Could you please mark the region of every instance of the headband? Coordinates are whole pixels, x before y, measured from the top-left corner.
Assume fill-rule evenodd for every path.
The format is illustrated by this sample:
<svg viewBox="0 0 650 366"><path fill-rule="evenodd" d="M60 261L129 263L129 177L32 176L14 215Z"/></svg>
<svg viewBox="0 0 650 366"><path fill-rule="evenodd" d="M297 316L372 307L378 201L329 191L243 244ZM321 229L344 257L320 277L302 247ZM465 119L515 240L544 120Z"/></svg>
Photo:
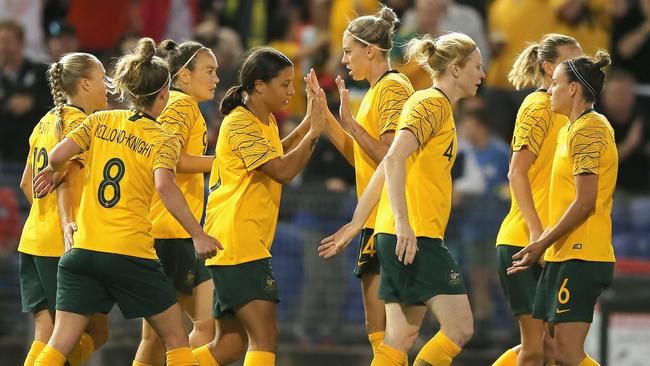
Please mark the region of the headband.
<svg viewBox="0 0 650 366"><path fill-rule="evenodd" d="M169 84L170 80L169 74L168 77L161 87L154 91L146 94L140 94L142 95L135 94L129 90L129 93L134 97L145 97L150 96L156 94L162 90L165 86Z"/></svg>
<svg viewBox="0 0 650 366"><path fill-rule="evenodd" d="M371 45L376 47L380 50L385 52L389 52L391 50L389 49L382 48L374 44L369 42L355 35L348 30L347 29L344 33L348 34L352 36L357 40L360 42L369 46Z"/></svg>
<svg viewBox="0 0 650 366"><path fill-rule="evenodd" d="M180 71L188 65L198 53L200 51L205 47L199 47L185 63L170 77L173 79L180 73Z"/></svg>
<svg viewBox="0 0 650 366"><path fill-rule="evenodd" d="M597 97L597 93L595 91L582 75L580 74L574 64L573 60L568 60L568 64L570 68L574 73L581 83L582 84L591 92L594 97Z"/></svg>

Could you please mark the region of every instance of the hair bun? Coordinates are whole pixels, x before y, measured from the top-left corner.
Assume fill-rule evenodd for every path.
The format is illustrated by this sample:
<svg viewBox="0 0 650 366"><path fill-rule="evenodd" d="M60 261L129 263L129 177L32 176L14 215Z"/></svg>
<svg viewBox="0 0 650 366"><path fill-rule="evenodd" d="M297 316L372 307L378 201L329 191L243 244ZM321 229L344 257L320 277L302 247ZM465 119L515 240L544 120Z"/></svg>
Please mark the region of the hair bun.
<svg viewBox="0 0 650 366"><path fill-rule="evenodd" d="M610 55L607 51L600 49L596 52L594 59L594 63L595 65L598 69L601 69L610 65L611 63L611 57Z"/></svg>
<svg viewBox="0 0 650 366"><path fill-rule="evenodd" d="M378 11L378 16L392 25L398 22L399 21L396 14L395 13L391 8L384 6Z"/></svg>
<svg viewBox="0 0 650 366"><path fill-rule="evenodd" d="M150 38L141 38L138 42L135 53L142 61L151 61L156 53L156 46L154 41Z"/></svg>

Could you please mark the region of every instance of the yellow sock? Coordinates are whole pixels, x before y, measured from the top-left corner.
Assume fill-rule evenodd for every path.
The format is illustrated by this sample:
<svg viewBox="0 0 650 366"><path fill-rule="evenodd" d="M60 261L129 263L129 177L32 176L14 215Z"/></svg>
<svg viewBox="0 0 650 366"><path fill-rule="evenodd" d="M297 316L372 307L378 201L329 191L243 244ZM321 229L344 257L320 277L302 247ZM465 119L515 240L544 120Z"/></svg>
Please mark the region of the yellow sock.
<svg viewBox="0 0 650 366"><path fill-rule="evenodd" d="M168 350L166 353L166 364L169 366L197 366L199 365L194 356L190 347L181 347L174 349Z"/></svg>
<svg viewBox="0 0 650 366"><path fill-rule="evenodd" d="M246 354L243 366L275 366L275 353L259 351L248 351Z"/></svg>
<svg viewBox="0 0 650 366"><path fill-rule="evenodd" d="M60 352L54 348L48 345L46 345L40 353L34 363L34 366L63 366L66 361L65 356Z"/></svg>
<svg viewBox="0 0 650 366"><path fill-rule="evenodd" d="M83 332L80 337L79 343L75 347L71 352L67 360L70 366L81 366L85 364L90 358L95 349L94 341L92 337L87 333Z"/></svg>
<svg viewBox="0 0 650 366"><path fill-rule="evenodd" d="M517 362L517 354L513 349L509 349L498 358L492 365L493 366L516 366Z"/></svg>
<svg viewBox="0 0 650 366"><path fill-rule="evenodd" d="M205 345L195 349L192 351L194 355L200 366L220 366L210 351L207 344Z"/></svg>
<svg viewBox="0 0 650 366"><path fill-rule="evenodd" d="M379 345L383 341L385 333L384 331L376 331L378 332L373 332L368 334L368 338L371 344L373 352L373 354L375 354Z"/></svg>
<svg viewBox="0 0 650 366"><path fill-rule="evenodd" d="M444 366L449 366L451 363L453 358L460 353L461 349L440 330L435 336L424 345L416 357L414 364L414 366L423 366L427 365Z"/></svg>
<svg viewBox="0 0 650 366"><path fill-rule="evenodd" d="M579 366L599 366L601 365L594 360L588 355L586 355L586 358L581 362Z"/></svg>
<svg viewBox="0 0 650 366"><path fill-rule="evenodd" d="M139 362L134 360L132 364L132 366L153 366L151 365Z"/></svg>
<svg viewBox="0 0 650 366"><path fill-rule="evenodd" d="M371 366L405 366L408 364L406 362L407 358L406 353L391 347L383 343L381 343L377 348L377 352L376 352L372 361Z"/></svg>
<svg viewBox="0 0 650 366"><path fill-rule="evenodd" d="M40 341L34 341L31 346L29 351L24 362L24 366L33 366L38 356L43 349L46 345L47 344Z"/></svg>

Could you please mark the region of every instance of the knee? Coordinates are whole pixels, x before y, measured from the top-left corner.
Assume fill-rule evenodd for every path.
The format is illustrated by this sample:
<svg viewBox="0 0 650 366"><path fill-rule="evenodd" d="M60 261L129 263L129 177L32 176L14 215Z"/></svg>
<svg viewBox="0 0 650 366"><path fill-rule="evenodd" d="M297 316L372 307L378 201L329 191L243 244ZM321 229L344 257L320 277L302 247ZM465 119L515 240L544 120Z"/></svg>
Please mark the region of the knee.
<svg viewBox="0 0 650 366"><path fill-rule="evenodd" d="M237 335L231 334L226 336L220 337L216 340L211 342L209 346L210 350L215 350L217 342L219 345L219 352L212 352L217 354L217 360L220 365L225 365L240 360L244 356L246 349L246 341Z"/></svg>
<svg viewBox="0 0 650 366"><path fill-rule="evenodd" d="M210 318L211 319L196 321L195 320L193 328L189 335L190 344L194 349L208 343L214 339L215 333L215 326L214 319Z"/></svg>
<svg viewBox="0 0 650 366"><path fill-rule="evenodd" d="M109 330L108 326L104 326L97 329L93 329L93 330L88 332L92 339L94 344L94 348L97 349L104 345L108 340L110 335L109 334Z"/></svg>
<svg viewBox="0 0 650 366"><path fill-rule="evenodd" d="M417 339L418 335L418 331L404 330L391 330L393 331L387 329L384 339L383 343L393 348L406 352L411 348Z"/></svg>
<svg viewBox="0 0 650 366"><path fill-rule="evenodd" d="M262 329L248 330L250 345L252 349L264 351L271 352L275 353L277 351L278 335L278 331L277 324Z"/></svg>
<svg viewBox="0 0 650 366"><path fill-rule="evenodd" d="M471 318L469 320L462 322L457 323L453 328L449 329L442 329L443 333L460 348L467 344L472 337L474 332L473 322Z"/></svg>

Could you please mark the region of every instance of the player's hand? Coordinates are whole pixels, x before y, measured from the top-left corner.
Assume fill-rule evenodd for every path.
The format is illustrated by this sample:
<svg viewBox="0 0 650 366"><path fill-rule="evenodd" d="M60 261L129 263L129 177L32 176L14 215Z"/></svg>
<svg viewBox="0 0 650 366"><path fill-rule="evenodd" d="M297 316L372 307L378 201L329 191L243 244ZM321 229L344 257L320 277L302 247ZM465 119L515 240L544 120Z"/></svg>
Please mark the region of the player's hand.
<svg viewBox="0 0 650 366"><path fill-rule="evenodd" d="M397 238L397 243L395 253L399 261L404 263L406 265L413 263L415 255L419 249L417 243L417 239L407 220L396 220L395 225L395 230Z"/></svg>
<svg viewBox="0 0 650 366"><path fill-rule="evenodd" d="M326 259L333 257L344 250L350 242L358 233L361 229L352 225L352 223L348 223L342 227L335 233L323 239L320 246L318 248L319 256L323 257Z"/></svg>
<svg viewBox="0 0 650 366"><path fill-rule="evenodd" d="M349 91L346 87L345 82L339 74L335 80L339 92L340 98L340 106L339 111L341 123L342 127L346 130L351 132L353 128L357 127L354 118L350 109L350 102Z"/></svg>
<svg viewBox="0 0 650 366"><path fill-rule="evenodd" d="M201 231L201 234L197 236L192 238L194 244L195 250L199 258L203 260L216 256L217 252L217 248L223 250L222 246L215 238L208 235Z"/></svg>
<svg viewBox="0 0 650 366"><path fill-rule="evenodd" d="M315 93L313 102L311 106L312 108L310 115L311 130L313 130L316 134L320 135L324 129L326 121L323 109L323 105L325 104L325 95L323 89L318 89Z"/></svg>
<svg viewBox="0 0 650 366"><path fill-rule="evenodd" d="M33 185L33 189L36 196L40 198L53 191L56 186L54 178L54 171L52 167L48 165L34 176Z"/></svg>
<svg viewBox="0 0 650 366"><path fill-rule="evenodd" d="M527 246L513 256L513 262L511 266L507 270L507 274L511 275L528 269L531 264L537 263L546 249L546 247L541 240L532 243Z"/></svg>
<svg viewBox="0 0 650 366"><path fill-rule="evenodd" d="M77 224L74 222L70 222L65 224L63 228L64 240L64 252L69 252L72 248L74 244L74 237L73 239L74 234L78 229Z"/></svg>

